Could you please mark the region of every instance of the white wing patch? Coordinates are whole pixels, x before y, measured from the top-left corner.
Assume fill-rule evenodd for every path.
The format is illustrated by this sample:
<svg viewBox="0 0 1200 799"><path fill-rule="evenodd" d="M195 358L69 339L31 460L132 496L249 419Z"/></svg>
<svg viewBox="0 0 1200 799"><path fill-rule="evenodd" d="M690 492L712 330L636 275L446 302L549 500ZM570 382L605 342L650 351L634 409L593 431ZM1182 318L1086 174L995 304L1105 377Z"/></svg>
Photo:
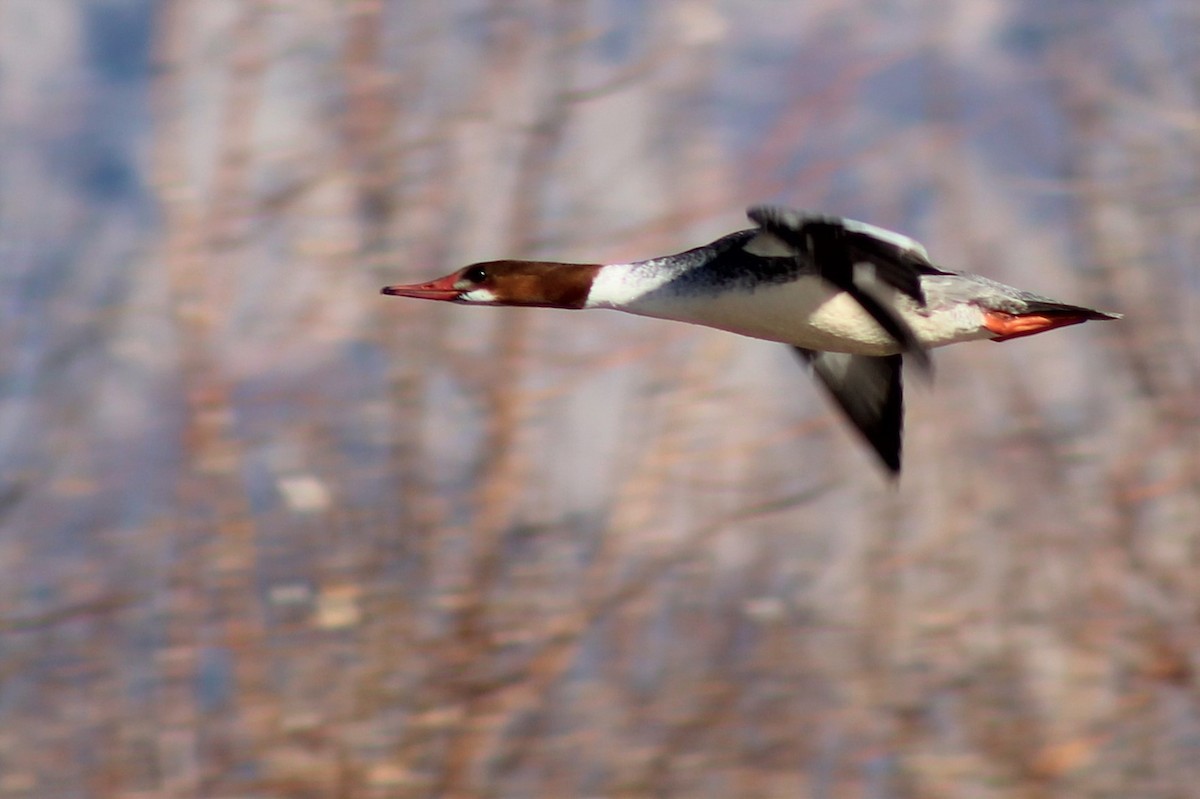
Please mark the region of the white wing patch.
<svg viewBox="0 0 1200 799"><path fill-rule="evenodd" d="M843 226L847 231L868 235L893 245L901 249L913 252L925 259L929 260L928 254L924 246L908 236L863 222L850 219L843 219Z"/></svg>
<svg viewBox="0 0 1200 799"><path fill-rule="evenodd" d="M796 253L795 249L774 235L765 231L761 231L743 245L743 250L749 254L761 257L794 257Z"/></svg>
<svg viewBox="0 0 1200 799"><path fill-rule="evenodd" d="M840 222L846 231L872 237L918 255L925 260L930 259L924 246L908 236L867 223L851 219L841 219ZM796 250L773 234L761 230L742 247L747 253L762 257L791 257L796 255Z"/></svg>

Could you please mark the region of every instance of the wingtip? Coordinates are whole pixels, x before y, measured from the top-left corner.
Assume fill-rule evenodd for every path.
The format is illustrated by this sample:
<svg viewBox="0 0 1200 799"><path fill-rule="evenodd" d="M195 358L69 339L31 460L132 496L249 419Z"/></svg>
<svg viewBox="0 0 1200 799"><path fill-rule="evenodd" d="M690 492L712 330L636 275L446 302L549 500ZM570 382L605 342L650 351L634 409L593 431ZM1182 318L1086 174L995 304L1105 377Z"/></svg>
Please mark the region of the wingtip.
<svg viewBox="0 0 1200 799"><path fill-rule="evenodd" d="M780 227L794 227L784 218L786 211L779 206L763 205L755 205L747 208L746 213L747 218L758 227L771 232Z"/></svg>
<svg viewBox="0 0 1200 799"><path fill-rule="evenodd" d="M872 449L878 457L880 462L886 470L886 476L893 482L898 481L901 472L902 464L903 441L901 437L895 443L895 447L891 448L872 442Z"/></svg>
<svg viewBox="0 0 1200 799"><path fill-rule="evenodd" d="M757 224L762 225L764 220L770 219L774 216L777 209L773 206L762 204L758 204L747 207L746 214L749 220Z"/></svg>
<svg viewBox="0 0 1200 799"><path fill-rule="evenodd" d="M903 358L899 355L877 356L862 356L816 351L793 347L794 352L810 367L827 394L856 432L874 453L876 462L883 466L890 480L898 479L901 468L901 456L903 444L903 393L902 382Z"/></svg>
<svg viewBox="0 0 1200 799"><path fill-rule="evenodd" d="M902 470L901 450L899 449L893 452L884 452L877 448L873 448L880 464L884 467L887 479L893 483L898 482Z"/></svg>

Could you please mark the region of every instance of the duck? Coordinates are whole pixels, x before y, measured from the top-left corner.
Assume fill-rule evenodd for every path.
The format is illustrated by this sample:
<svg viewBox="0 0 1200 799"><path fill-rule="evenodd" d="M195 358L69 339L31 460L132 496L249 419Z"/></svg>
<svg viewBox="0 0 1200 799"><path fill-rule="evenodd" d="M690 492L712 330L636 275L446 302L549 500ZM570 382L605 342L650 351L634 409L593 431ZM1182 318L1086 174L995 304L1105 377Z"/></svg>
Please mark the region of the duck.
<svg viewBox="0 0 1200 799"><path fill-rule="evenodd" d="M900 474L904 413L902 371L906 361L926 376L932 375L930 349L979 339L1003 342L1089 321L1120 319L1121 314L1063 302L967 272L950 270L934 264L924 246L908 236L853 219L763 204L746 210L754 226L683 252L625 263L570 263L528 260L497 260L474 263L428 282L385 286L384 295L471 305L616 310L637 315L704 326L790 346L892 477Z"/></svg>

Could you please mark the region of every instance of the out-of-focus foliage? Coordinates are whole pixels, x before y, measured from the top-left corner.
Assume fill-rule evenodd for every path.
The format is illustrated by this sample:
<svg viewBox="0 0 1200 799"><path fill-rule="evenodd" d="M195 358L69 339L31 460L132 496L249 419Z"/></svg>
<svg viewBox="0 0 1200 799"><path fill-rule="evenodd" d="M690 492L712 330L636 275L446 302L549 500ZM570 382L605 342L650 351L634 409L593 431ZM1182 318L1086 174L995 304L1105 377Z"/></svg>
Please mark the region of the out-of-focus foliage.
<svg viewBox="0 0 1200 799"><path fill-rule="evenodd" d="M790 2L486 0L5 0L0 6L0 760L0 797L880 797L1191 796L1199 783L1200 531L1200 9L1193 0ZM764 200L852 215L920 237L938 261L1070 300L1126 312L1126 320L939 352L934 386L911 385L905 477L892 488L781 346L615 314L445 307L378 296L379 285L440 275L469 260L521 256L613 262L690 247L742 225L741 208Z"/></svg>

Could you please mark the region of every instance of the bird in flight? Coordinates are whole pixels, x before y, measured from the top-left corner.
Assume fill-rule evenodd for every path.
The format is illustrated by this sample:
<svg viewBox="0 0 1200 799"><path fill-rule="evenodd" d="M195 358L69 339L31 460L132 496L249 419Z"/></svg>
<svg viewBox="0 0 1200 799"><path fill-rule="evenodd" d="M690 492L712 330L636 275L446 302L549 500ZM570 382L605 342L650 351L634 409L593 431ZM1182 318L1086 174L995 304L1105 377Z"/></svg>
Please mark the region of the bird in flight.
<svg viewBox="0 0 1200 799"><path fill-rule="evenodd" d="M608 308L634 314L695 324L790 345L810 367L837 405L894 476L900 472L903 413L901 370L906 357L917 369L930 373L930 348L979 339L1005 341L1091 320L1117 319L1121 315L1061 302L969 273L943 269L933 264L923 246L909 237L859 221L770 206L755 206L746 213L756 227L732 233L708 244L675 254L626 263L581 264L520 260L499 260L473 264L429 282L386 286L382 294L476 305L548 307L570 309Z"/></svg>

